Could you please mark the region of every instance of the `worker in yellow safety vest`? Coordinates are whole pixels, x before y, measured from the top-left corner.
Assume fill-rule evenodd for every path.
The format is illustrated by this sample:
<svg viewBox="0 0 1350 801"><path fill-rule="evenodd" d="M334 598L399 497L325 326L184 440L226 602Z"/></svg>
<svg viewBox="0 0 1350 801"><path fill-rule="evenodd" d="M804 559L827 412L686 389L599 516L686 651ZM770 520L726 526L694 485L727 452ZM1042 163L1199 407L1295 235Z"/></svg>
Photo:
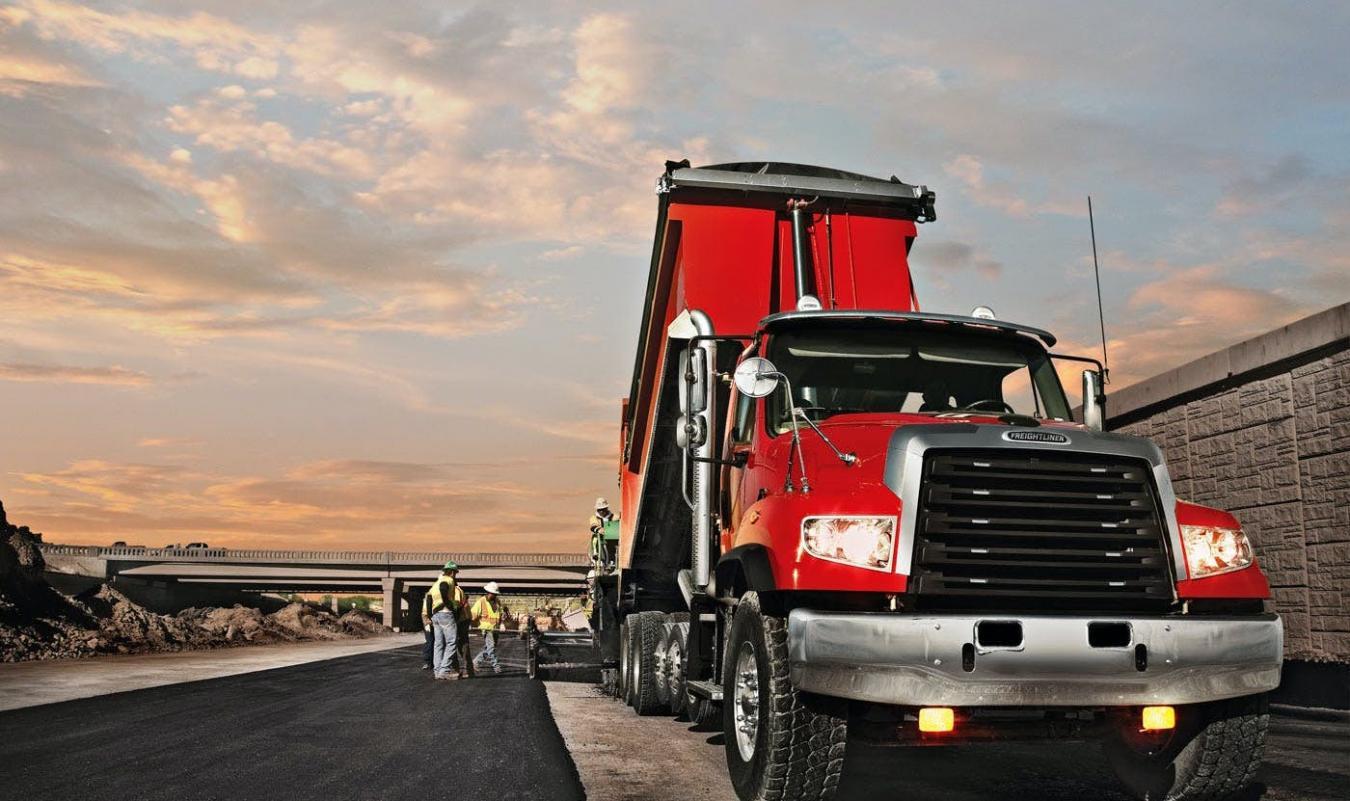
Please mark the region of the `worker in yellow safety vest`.
<svg viewBox="0 0 1350 801"><path fill-rule="evenodd" d="M505 609L499 598L500 588L496 582L488 582L484 587L485 595L474 603L471 610L470 619L477 624L484 637L483 649L473 663L477 666L484 662L491 666L495 673L501 674L502 670L496 652L498 631L505 628L503 621Z"/></svg>
<svg viewBox="0 0 1350 801"><path fill-rule="evenodd" d="M424 614L429 618L434 636L432 667L434 680L450 680L451 662L456 653L458 635L457 594L462 593L456 581L459 566L453 561L446 561L442 571L429 590L424 603ZM463 677L462 667L459 678Z"/></svg>

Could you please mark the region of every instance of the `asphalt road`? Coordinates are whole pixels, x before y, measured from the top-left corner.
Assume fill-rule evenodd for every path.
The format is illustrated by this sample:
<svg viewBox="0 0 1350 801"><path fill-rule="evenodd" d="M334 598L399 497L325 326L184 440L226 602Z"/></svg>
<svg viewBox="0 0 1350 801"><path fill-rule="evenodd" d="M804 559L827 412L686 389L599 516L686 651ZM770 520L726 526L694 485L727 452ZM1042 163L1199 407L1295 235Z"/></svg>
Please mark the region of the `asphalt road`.
<svg viewBox="0 0 1350 801"><path fill-rule="evenodd" d="M553 720L542 685L525 679L520 668L464 682L434 682L422 671L416 649L399 649L247 674L97 697L0 713L0 799L173 799L286 799L290 801L356 799L563 801L583 798L583 791ZM523 666L521 644L506 641L507 658Z"/></svg>
<svg viewBox="0 0 1350 801"><path fill-rule="evenodd" d="M645 801L734 801L726 779L721 735L662 717L639 718L621 704L578 685L552 685L553 710L541 684L524 678L522 645L510 639L504 643L508 672L464 682L433 683L420 669L416 649L391 650L253 673L0 712L0 799L231 799L390 799L481 801L582 800L584 780L593 800L638 799ZM919 749L870 748L852 743L838 801L903 798L909 801L1125 801L1096 745L1031 743ZM1350 800L1350 724L1275 719L1256 797L1274 801Z"/></svg>

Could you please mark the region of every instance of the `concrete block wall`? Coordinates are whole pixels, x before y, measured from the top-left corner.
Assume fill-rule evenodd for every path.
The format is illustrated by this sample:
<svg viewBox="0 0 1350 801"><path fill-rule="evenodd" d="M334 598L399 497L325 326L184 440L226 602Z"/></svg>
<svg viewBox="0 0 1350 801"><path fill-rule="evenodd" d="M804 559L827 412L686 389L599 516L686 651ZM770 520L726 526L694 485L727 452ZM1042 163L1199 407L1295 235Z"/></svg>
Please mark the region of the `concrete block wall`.
<svg viewBox="0 0 1350 801"><path fill-rule="evenodd" d="M1220 353L1123 391L1110 402L1111 428L1153 439L1166 453L1178 498L1232 511L1252 539L1261 565L1271 579L1275 609L1284 617L1287 659L1350 664L1350 336L1350 305L1344 305L1229 349L1239 355ZM1266 358L1247 362L1240 373L1207 370L1215 365L1230 365L1256 349Z"/></svg>
<svg viewBox="0 0 1350 801"><path fill-rule="evenodd" d="M1258 379L1162 411L1118 429L1154 440L1165 452L1179 498L1231 511L1239 520L1257 548L1258 558L1271 580L1276 610L1285 618L1287 656L1295 659L1350 661L1350 353L1348 349L1271 377Z"/></svg>

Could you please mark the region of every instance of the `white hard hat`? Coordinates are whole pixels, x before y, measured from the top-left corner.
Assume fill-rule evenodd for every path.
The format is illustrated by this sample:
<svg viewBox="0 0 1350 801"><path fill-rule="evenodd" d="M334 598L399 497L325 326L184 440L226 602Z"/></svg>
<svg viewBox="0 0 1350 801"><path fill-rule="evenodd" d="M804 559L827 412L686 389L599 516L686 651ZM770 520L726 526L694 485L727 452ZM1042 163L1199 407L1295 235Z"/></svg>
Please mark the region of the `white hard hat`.
<svg viewBox="0 0 1350 801"><path fill-rule="evenodd" d="M607 500L602 497L596 498L595 508L597 511L603 509L608 508L609 504Z"/></svg>
<svg viewBox="0 0 1350 801"><path fill-rule="evenodd" d="M490 581L483 588L485 593L492 594L500 594L500 589L498 585L495 581Z"/></svg>

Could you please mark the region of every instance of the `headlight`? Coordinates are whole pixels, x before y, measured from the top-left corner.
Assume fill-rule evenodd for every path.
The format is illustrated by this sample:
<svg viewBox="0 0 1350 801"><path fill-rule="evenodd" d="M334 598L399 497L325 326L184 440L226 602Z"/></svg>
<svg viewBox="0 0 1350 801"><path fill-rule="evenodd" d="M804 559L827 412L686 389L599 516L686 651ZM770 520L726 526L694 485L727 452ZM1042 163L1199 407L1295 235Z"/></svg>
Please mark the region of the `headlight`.
<svg viewBox="0 0 1350 801"><path fill-rule="evenodd" d="M802 524L802 542L807 552L816 557L877 570L890 570L896 526L896 517L849 516L805 517Z"/></svg>
<svg viewBox="0 0 1350 801"><path fill-rule="evenodd" d="M1189 576L1193 579L1239 570L1250 566L1253 560L1252 547L1242 530L1207 526L1182 525L1181 529Z"/></svg>

